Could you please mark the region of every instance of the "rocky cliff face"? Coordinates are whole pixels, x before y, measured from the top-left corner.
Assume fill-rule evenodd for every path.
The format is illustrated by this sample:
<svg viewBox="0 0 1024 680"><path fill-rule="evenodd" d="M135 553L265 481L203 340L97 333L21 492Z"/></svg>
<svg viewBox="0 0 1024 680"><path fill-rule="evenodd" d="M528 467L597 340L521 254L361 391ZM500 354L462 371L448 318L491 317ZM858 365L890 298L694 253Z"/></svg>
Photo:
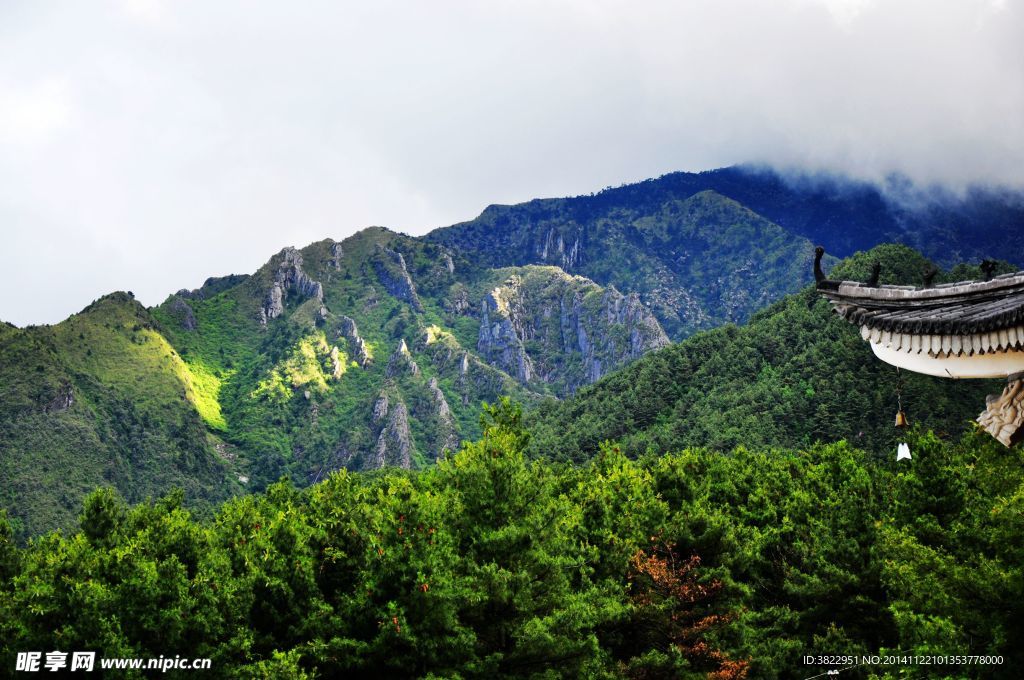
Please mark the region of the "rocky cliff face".
<svg viewBox="0 0 1024 680"><path fill-rule="evenodd" d="M527 383L533 379L534 375L532 361L525 349L524 342L532 338L532 327L527 328L524 323L529 315L526 309L527 304L522 295L520 278L514 275L507 280L506 285L494 289L484 299L481 305L481 319L477 345L477 350L484 359L493 365L516 377L520 382Z"/></svg>
<svg viewBox="0 0 1024 680"><path fill-rule="evenodd" d="M331 257L327 264L336 271L340 271L342 267L342 259L344 255L344 250L341 243L331 243L330 250Z"/></svg>
<svg viewBox="0 0 1024 680"><path fill-rule="evenodd" d="M379 398L374 409L376 423L383 421L383 426L377 439L369 467L376 468L387 466L395 466L409 469L412 464L412 440L410 432L408 409L404 403L400 401L390 404L385 400L382 405Z"/></svg>
<svg viewBox="0 0 1024 680"><path fill-rule="evenodd" d="M291 294L303 299L315 299L322 302L324 293L322 284L308 276L303 269L303 258L301 253L293 247L289 247L282 250L277 257L276 269L273 275L273 282L267 294L261 309L260 323L265 326L270 319L278 318L284 311L284 301L287 295Z"/></svg>
<svg viewBox="0 0 1024 680"><path fill-rule="evenodd" d="M412 356L405 339L403 338L389 360L386 375L390 378L402 374L407 374L411 376L418 376L420 373L420 368Z"/></svg>
<svg viewBox="0 0 1024 680"><path fill-rule="evenodd" d="M365 368L372 360L372 354L366 341L360 336L357 325L353 319L344 315L339 315L341 325L339 331L339 335L345 338L348 342L351 354L354 359L360 367Z"/></svg>
<svg viewBox="0 0 1024 680"><path fill-rule="evenodd" d="M446 451L453 452L457 450L460 442L456 425L450 408L436 378L431 378L428 386L433 402L434 414L438 422L438 428L437 437L438 441L437 452L438 458Z"/></svg>
<svg viewBox="0 0 1024 680"><path fill-rule="evenodd" d="M374 254L373 263L379 279L388 294L407 303L417 312L422 312L423 308L410 275L403 254L381 245Z"/></svg>
<svg viewBox="0 0 1024 680"><path fill-rule="evenodd" d="M572 271L582 260L582 250L581 243L583 232L581 226L575 225L568 234L562 234L563 230L552 226L538 233L539 238L535 245L535 252L541 262L556 264L561 268L567 271ZM568 235L569 241L565 240Z"/></svg>
<svg viewBox="0 0 1024 680"><path fill-rule="evenodd" d="M486 294L481 306L481 321L477 345L478 354L488 363L515 376L523 383L540 382L554 387L557 394L563 396L646 353L670 343L658 321L635 294L625 296L613 288L604 289L585 278L570 276L554 267L527 267L518 269Z"/></svg>

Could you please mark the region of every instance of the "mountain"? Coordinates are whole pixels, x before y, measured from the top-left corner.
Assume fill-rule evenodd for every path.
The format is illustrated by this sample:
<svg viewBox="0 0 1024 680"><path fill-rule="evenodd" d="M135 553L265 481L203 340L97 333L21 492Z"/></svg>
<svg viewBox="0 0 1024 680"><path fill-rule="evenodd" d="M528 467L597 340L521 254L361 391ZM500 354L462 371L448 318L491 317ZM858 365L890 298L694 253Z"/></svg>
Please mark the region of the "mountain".
<svg viewBox="0 0 1024 680"><path fill-rule="evenodd" d="M134 503L181 486L192 500L215 503L240 490L230 458L219 453L227 445L205 422L221 418L216 401L210 399L210 375L199 366L186 363L160 332L155 317L128 294L120 293L103 298L59 325L22 329L0 324L0 464L0 504L12 514L20 534L34 535L57 526L66 526L78 513L82 497L98 485L113 485Z"/></svg>
<svg viewBox="0 0 1024 680"><path fill-rule="evenodd" d="M425 238L495 267L549 264L638 295L649 306L674 340L729 322L743 323L753 312L785 294L799 289L811 279L813 242L793 234L730 199L710 190L649 195L644 185L640 197L622 195L617 201L612 192L570 199L541 199L517 206L490 206L475 220L432 232Z"/></svg>
<svg viewBox="0 0 1024 680"><path fill-rule="evenodd" d="M823 242L837 255L876 239L931 235L930 251L1014 254L1019 230L1007 231L990 252L994 226L1021 225L1013 195L929 203L926 223L892 201L893 191L837 180L798 183L747 167L696 174L679 173L586 196L489 207L477 219L414 238L371 227L340 242L330 240L280 251L255 273L212 278L195 290L180 290L152 309L142 308L129 293L110 294L60 324L38 327L0 326L0 503L11 510L20 537L71 524L84 492L100 484L115 486L131 502L181 486L189 503L203 507L240 492L261 489L284 474L306 485L339 468L422 467L479 433L479 405L507 395L529 407L581 393L584 397L552 410L558 430L539 428L535 442L551 441L568 457L588 456L595 440L621 434L630 446L657 431L656 444L800 441L851 435L830 419L875 433L864 416L892 382L838 381L823 374L791 381L808 368L788 366L773 382L749 371L812 343L817 321L797 318L773 330L758 311L810 282L814 240ZM605 389L586 386L656 350L664 357L700 355L679 367L652 362L608 380L647 403L612 428L613 411L571 411ZM803 359L833 362L831 346ZM680 349L667 344L711 329ZM780 420L764 429L764 412L776 413ZM770 313L813 302L787 302ZM833 383L866 392L844 394ZM851 341L842 351L867 351ZM754 317L753 330L735 327ZM926 392L941 404L944 392Z"/></svg>
<svg viewBox="0 0 1024 680"><path fill-rule="evenodd" d="M656 319L638 299L549 265L490 269L447 252L442 247L373 227L340 242L325 240L301 249L285 248L254 274L210 279L199 289L178 291L154 309L145 309L127 293L109 294L59 325L19 329L5 324L0 332L0 369L4 387L0 404L0 448L3 458L0 498L26 536L71 523L84 493L98 485L112 485L133 502L180 485L190 503L209 504L246 490L259 489L284 474L308 484L337 468L423 467L479 432L479 405L509 395L525 404L568 394L669 341Z"/></svg>
<svg viewBox="0 0 1024 680"><path fill-rule="evenodd" d="M458 444L460 438L478 435L478 404L507 394L528 403L545 395L562 396L668 341L656 320L635 298L550 267L490 269L453 256L441 247L379 229L367 229L343 241L322 241L301 250L285 249L253 276L223 290L178 292L153 311L171 342L187 360L205 366L220 382L219 395L230 440L255 457L255 476L268 481L286 471L312 482L326 470L342 467L366 469L387 465L422 466Z"/></svg>
<svg viewBox="0 0 1024 680"><path fill-rule="evenodd" d="M677 451L694 446L729 451L740 445L755 449L808 447L816 441L846 441L881 455L893 452L901 433L893 427L899 391L912 424L938 432L959 433L984 407L986 395L1001 393L1003 381L968 380L956 381L910 373L898 374L896 369L877 360L854 326L838 318L812 285L755 314L746 326L725 325L653 353L579 391L571 400L547 404L531 413L532 454L578 461L595 456L604 440L617 441L631 455ZM866 281L874 261L881 263L882 283L912 283L931 262L907 246L883 245L846 260L833 270L833 278ZM980 278L978 267L960 266L939 276L938 282ZM1015 270L1007 263L1001 263L999 273Z"/></svg>
<svg viewBox="0 0 1024 680"><path fill-rule="evenodd" d="M830 254L841 259L883 243L900 243L914 248L945 267L986 258L1002 259L1024 267L1024 193L998 188L975 186L958 195L943 188L920 188L896 175L880 186L838 175L787 176L768 168L735 166L698 173L680 172L575 198L541 199L514 206L490 206L474 220L431 232L427 238L496 266L549 263L638 295L652 308L674 341L725 322L742 323L764 305L799 289L809 281L810 243L822 244Z"/></svg>
<svg viewBox="0 0 1024 680"><path fill-rule="evenodd" d="M846 176L826 173L788 175L766 168L735 166L697 175L697 185L711 188L738 201L791 231L824 246L833 255L844 258L882 243L900 243L914 248L943 266L951 267L963 262L996 257L1024 267L1024 193L1018 190L977 184L957 192L938 186L920 187L901 175L892 175L880 184L852 179ZM661 179L669 186L693 183L693 176L668 175Z"/></svg>

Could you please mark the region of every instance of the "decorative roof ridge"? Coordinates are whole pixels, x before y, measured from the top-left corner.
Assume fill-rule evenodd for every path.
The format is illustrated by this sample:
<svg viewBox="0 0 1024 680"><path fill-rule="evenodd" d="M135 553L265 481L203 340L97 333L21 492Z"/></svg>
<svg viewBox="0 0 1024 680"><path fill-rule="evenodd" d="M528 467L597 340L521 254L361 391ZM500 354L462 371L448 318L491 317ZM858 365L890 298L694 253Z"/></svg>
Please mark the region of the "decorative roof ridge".
<svg viewBox="0 0 1024 680"><path fill-rule="evenodd" d="M970 280L938 285L934 287L926 288L887 285L872 287L853 281L841 281L835 290L842 296L866 300L889 301L944 301L949 298L968 297L987 297L992 293L1004 294L1018 288L1024 288L1024 270L1008 276L1004 275L988 281L978 281Z"/></svg>
<svg viewBox="0 0 1024 680"><path fill-rule="evenodd" d="M925 287L884 284L876 285L878 265L876 263L871 282L867 283L846 280L842 281L834 281L827 278L821 269L820 263L825 251L820 245L815 250L815 276L817 289L827 296L832 297L836 294L849 298L886 302L913 301L934 301L940 303L963 296L967 299L975 297L987 297L987 293L997 292L1004 294L1018 288L1024 289L1024 270L1003 274L982 280L967 280L956 282L930 285L930 279L937 271L931 266L925 276ZM985 260L982 264L983 273L989 274L995 263Z"/></svg>

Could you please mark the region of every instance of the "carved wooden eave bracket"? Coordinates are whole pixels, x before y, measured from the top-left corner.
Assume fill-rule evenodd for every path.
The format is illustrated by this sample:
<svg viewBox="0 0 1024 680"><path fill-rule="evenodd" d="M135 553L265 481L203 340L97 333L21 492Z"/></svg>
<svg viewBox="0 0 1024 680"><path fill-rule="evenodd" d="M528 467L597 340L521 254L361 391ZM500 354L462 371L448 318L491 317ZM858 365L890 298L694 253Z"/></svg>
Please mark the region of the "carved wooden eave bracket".
<svg viewBox="0 0 1024 680"><path fill-rule="evenodd" d="M989 395L986 400L987 409L978 416L977 421L989 434L1006 446L1010 447L1020 442L1024 437L1024 372L1010 377L1006 386L1001 395Z"/></svg>

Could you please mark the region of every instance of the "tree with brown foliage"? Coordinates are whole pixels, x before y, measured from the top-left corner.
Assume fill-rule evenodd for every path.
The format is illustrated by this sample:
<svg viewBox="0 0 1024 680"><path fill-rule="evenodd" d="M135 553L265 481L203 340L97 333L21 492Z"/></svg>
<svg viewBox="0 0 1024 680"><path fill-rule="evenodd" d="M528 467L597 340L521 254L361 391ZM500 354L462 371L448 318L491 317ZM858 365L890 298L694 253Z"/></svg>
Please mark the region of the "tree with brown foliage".
<svg viewBox="0 0 1024 680"><path fill-rule="evenodd" d="M658 678L697 677L703 675L712 680L741 680L747 677L749 665L747 661L735 660L713 646L708 639L709 633L735 620L735 613L720 613L722 582L714 578L702 578L699 572L700 557L695 554L683 559L676 549L652 535L650 549L635 552L631 560L629 578L630 597L636 610L632 621L636 644L646 652L624 664L623 670L629 677L647 680Z"/></svg>

